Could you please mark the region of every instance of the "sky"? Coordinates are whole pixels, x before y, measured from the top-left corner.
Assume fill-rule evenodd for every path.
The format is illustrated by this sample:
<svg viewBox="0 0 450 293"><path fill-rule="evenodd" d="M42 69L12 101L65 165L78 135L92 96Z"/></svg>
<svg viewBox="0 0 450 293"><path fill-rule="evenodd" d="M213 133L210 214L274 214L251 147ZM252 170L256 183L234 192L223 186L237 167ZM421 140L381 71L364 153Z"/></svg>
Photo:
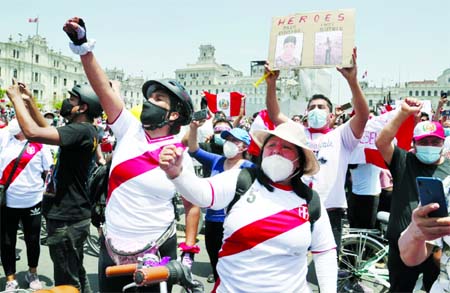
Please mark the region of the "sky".
<svg viewBox="0 0 450 293"><path fill-rule="evenodd" d="M28 18L39 17L39 35L46 38L50 47L76 59L68 47L68 39L62 29L64 22L72 16L82 17L86 23L88 38L97 39L95 54L102 67L123 69L127 75L141 75L147 78L174 77L174 70L196 62L201 44L212 44L216 50L215 55L217 63L226 63L248 75L250 70L250 60L267 60L272 17L304 12L352 8L356 10L355 43L358 49L358 62L359 78L367 69L367 79L371 85L387 86L406 81L435 80L446 68L450 68L450 0L394 0L369 1L365 0L307 0L233 0L221 1L193 0L167 0L163 1L145 0L110 1L100 0L57 1L53 0L29 1L28 0L1 1L0 41L7 42L10 35L17 40L35 34L36 28L35 23L28 23ZM339 95L347 95L345 83L337 72L333 80L333 87L340 90Z"/></svg>

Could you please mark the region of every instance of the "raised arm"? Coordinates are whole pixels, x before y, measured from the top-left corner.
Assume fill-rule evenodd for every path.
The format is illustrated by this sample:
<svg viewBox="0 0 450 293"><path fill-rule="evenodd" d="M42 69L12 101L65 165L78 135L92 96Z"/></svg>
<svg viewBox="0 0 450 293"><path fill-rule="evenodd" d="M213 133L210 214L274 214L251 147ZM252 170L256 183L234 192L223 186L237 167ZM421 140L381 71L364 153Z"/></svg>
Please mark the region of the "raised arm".
<svg viewBox="0 0 450 293"><path fill-rule="evenodd" d="M50 125L48 124L43 116L39 110L31 93L27 86L24 83L18 82L18 84L22 93L22 97L30 114L32 118L36 123L39 127L50 127Z"/></svg>
<svg viewBox="0 0 450 293"><path fill-rule="evenodd" d="M58 145L60 144L60 139L58 131L53 127L42 127L37 124L28 111L24 101L22 97L21 89L18 83L13 79L13 85L7 89L7 94L11 101L15 109L17 118L18 121L23 133L28 140L47 144Z"/></svg>
<svg viewBox="0 0 450 293"><path fill-rule="evenodd" d="M441 117L441 111L442 111L444 106L447 102L447 95L443 93L441 96L437 106L437 108L432 118L433 121L439 121Z"/></svg>
<svg viewBox="0 0 450 293"><path fill-rule="evenodd" d="M94 45L92 40L88 41L86 37L86 30L84 22L81 18L75 17L68 20L64 25L63 29L72 41L71 47L72 51L80 56L83 67L90 84L97 95L98 96L103 109L108 117L108 122L114 122L124 108L124 104L119 95L116 94L110 84L108 77L98 63L92 51Z"/></svg>
<svg viewBox="0 0 450 293"><path fill-rule="evenodd" d="M241 100L240 111L238 116L234 119L232 124L233 128L239 127L241 121L245 113L245 102L246 96L244 95Z"/></svg>
<svg viewBox="0 0 450 293"><path fill-rule="evenodd" d="M279 70L271 71L267 62L265 65L265 75L267 75L266 80L267 87L266 98L266 105L270 119L276 125L286 122L290 119L281 112L276 94L276 81L279 76Z"/></svg>
<svg viewBox="0 0 450 293"><path fill-rule="evenodd" d="M420 111L422 107L423 103L413 98L405 98L401 106L401 108L397 113L392 120L388 122L379 134L376 140L376 147L380 152L385 162L389 165L391 162L394 150L393 140L401 125L410 115L420 115Z"/></svg>
<svg viewBox="0 0 450 293"><path fill-rule="evenodd" d="M357 78L357 51L355 47L353 50L352 58L354 66L349 68L336 68L344 77L347 81L351 90L352 94L352 103L355 114L350 121L350 126L355 137L357 138L361 138L364 132L364 129L369 116L369 108L366 100Z"/></svg>

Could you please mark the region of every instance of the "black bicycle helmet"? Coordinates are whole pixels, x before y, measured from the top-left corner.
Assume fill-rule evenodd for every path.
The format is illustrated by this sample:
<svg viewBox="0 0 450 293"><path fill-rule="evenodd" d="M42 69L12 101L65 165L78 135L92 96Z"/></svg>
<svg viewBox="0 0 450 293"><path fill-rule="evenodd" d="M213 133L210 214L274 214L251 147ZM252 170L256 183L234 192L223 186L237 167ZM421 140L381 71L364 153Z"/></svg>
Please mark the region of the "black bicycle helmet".
<svg viewBox="0 0 450 293"><path fill-rule="evenodd" d="M145 98L148 98L155 90L162 89L168 90L171 95L171 101L174 99L179 105L181 102L181 107L177 107L171 102L171 111L180 113L179 117L176 121L177 124L182 125L186 125L190 123L193 112L193 104L191 98L185 88L179 83L175 80L149 80L144 83L142 87L142 91Z"/></svg>
<svg viewBox="0 0 450 293"><path fill-rule="evenodd" d="M95 93L90 85L86 84L77 84L70 90L69 91L70 94L75 96L79 98L81 103L84 103L88 105L88 115L92 117L93 118L97 117L101 115L103 110L99 101L98 97Z"/></svg>

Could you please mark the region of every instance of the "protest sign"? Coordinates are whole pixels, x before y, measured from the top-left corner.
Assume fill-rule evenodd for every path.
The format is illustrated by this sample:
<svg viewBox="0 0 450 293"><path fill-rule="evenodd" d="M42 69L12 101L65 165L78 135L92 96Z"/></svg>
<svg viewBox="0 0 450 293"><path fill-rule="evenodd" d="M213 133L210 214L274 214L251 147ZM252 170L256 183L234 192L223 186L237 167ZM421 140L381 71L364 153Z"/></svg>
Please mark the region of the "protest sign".
<svg viewBox="0 0 450 293"><path fill-rule="evenodd" d="M317 68L341 66L342 67L352 67L352 52L354 45L355 21L355 12L352 8L343 10L314 12L306 13L300 13L287 16L273 18L269 49L269 61L273 69L294 68L304 67Z"/></svg>

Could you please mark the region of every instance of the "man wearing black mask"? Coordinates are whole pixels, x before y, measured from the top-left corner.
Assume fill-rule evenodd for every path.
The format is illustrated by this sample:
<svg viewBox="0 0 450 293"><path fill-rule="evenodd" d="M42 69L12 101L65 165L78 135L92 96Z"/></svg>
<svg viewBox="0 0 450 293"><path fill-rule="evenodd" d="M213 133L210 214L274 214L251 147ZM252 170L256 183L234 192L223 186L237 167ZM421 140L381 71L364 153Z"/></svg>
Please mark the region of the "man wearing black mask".
<svg viewBox="0 0 450 293"><path fill-rule="evenodd" d="M53 179L51 183L54 193L52 194L47 193L43 200L43 214L46 218L48 235L47 242L52 260L54 264L54 275L55 285L71 284L83 292L92 292L83 265L83 245L86 238L89 234L91 213L90 208L90 203L86 187L88 173L97 145L97 131L92 123L94 118L101 115L102 109L97 97L90 86L86 84L74 86L70 92L70 98L64 100L60 114L68 121L67 125L56 128L49 125L36 106L31 94L25 85L14 81L12 86L8 88L7 93L15 108L18 121L26 138L31 141L60 146L56 165L53 170Z"/></svg>

